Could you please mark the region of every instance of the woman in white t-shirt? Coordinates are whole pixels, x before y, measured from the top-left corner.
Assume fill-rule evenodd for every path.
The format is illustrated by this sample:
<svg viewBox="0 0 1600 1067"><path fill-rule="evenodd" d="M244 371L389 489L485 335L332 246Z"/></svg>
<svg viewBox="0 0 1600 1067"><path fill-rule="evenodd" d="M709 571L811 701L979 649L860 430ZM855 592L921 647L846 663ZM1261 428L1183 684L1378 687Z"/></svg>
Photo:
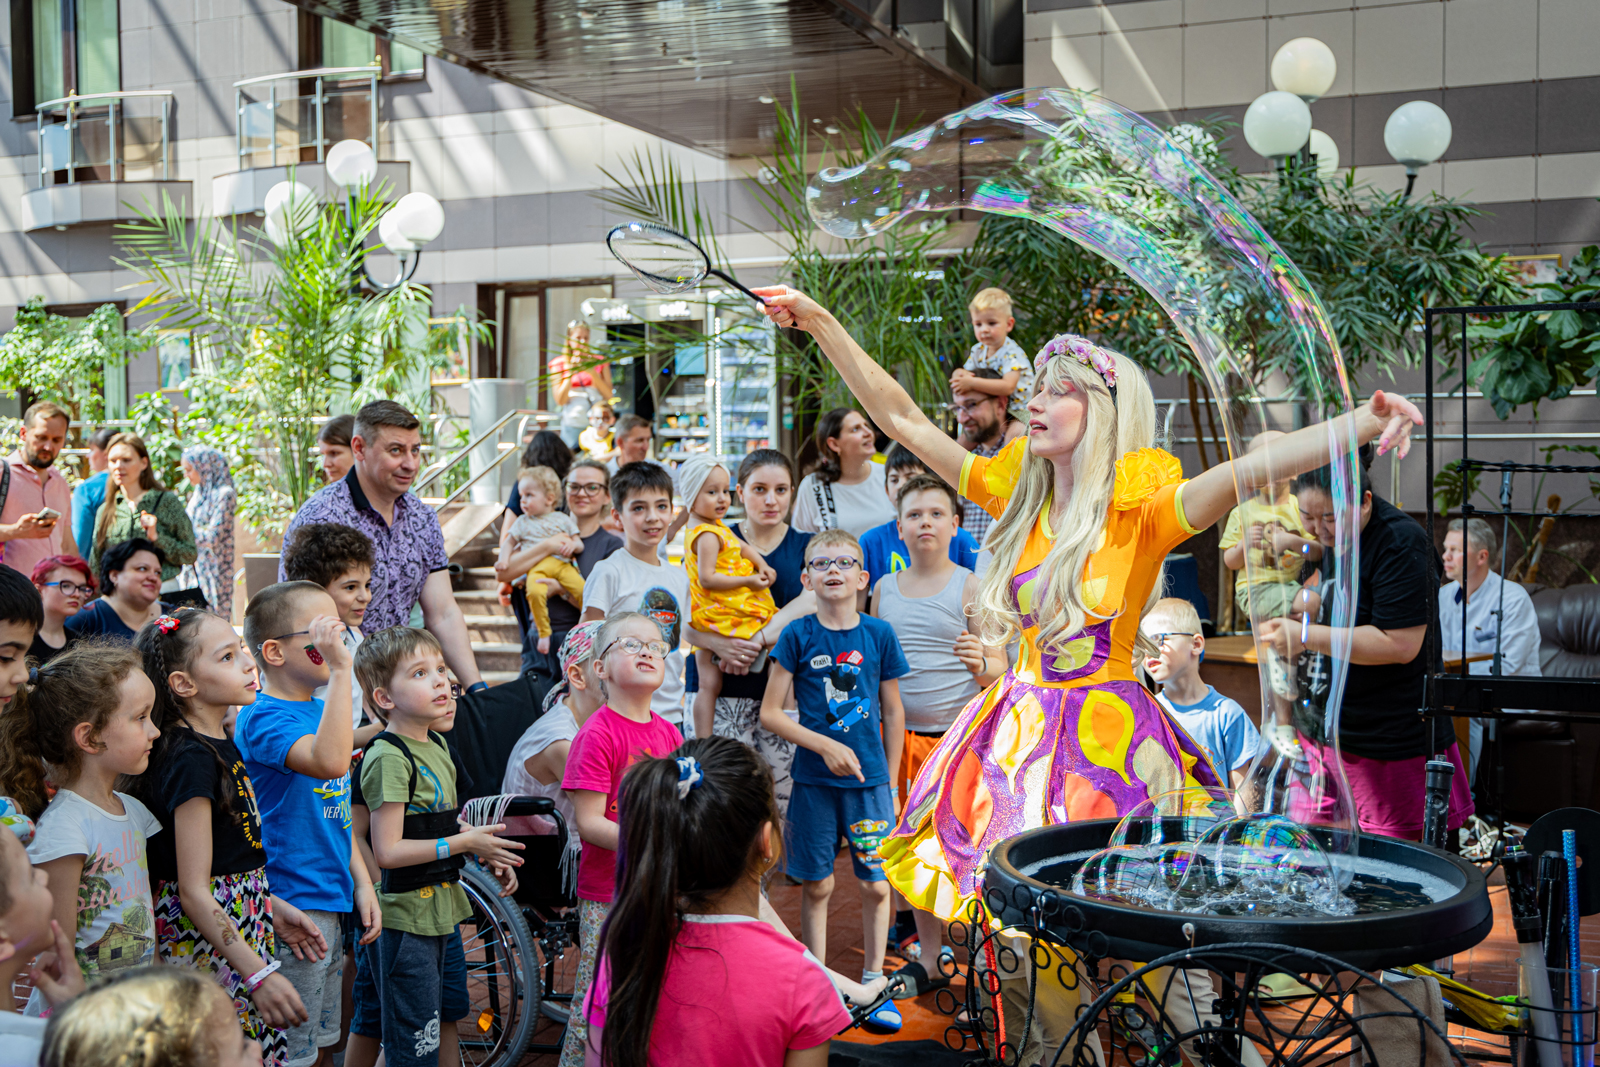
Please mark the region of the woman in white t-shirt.
<svg viewBox="0 0 1600 1067"><path fill-rule="evenodd" d="M817 423L815 435L821 465L801 480L796 492L791 526L810 534L827 529L842 529L859 538L863 533L896 517L886 493L885 467L873 461L876 450L874 430L864 417L852 408L836 408L825 413Z"/></svg>

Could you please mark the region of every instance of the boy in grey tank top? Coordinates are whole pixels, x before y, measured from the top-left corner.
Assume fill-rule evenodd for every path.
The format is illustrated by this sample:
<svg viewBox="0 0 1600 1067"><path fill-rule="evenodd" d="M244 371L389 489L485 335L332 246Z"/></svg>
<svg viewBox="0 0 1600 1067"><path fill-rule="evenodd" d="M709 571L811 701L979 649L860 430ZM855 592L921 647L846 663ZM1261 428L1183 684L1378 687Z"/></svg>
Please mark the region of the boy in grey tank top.
<svg viewBox="0 0 1600 1067"><path fill-rule="evenodd" d="M872 575L871 614L890 624L901 644L911 671L900 680L906 735L899 772L900 795L905 797L923 762L966 705L1005 672L1007 665L1002 650L985 647L967 627L979 590L975 573L949 560L949 548L959 529L960 501L954 489L934 474L912 476L901 488L896 501L899 532L909 551L910 568L887 575ZM913 917L923 963L912 960L898 972L906 979L902 1000L949 984L942 958L951 954L943 946L943 924L936 916L918 910ZM890 935L903 955L913 923L908 904L895 893L896 923Z"/></svg>

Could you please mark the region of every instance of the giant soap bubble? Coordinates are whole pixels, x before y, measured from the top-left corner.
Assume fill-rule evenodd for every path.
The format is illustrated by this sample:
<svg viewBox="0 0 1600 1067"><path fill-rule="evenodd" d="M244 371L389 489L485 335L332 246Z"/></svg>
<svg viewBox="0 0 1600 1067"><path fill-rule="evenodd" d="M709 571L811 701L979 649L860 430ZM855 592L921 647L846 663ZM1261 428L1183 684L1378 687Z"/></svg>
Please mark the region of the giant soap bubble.
<svg viewBox="0 0 1600 1067"><path fill-rule="evenodd" d="M1190 137L1177 141L1136 113L1091 93L1062 89L1034 89L997 96L902 137L857 167L822 171L808 191L810 212L821 228L841 238L870 238L915 213L973 209L1035 220L1114 263L1161 304L1202 370L1212 395L1224 399L1217 411L1231 457L1241 455L1257 433L1329 420L1329 486L1335 530L1315 568L1280 547L1300 518L1286 479L1253 495L1240 486L1254 521L1240 532L1245 551L1241 581L1251 634L1329 622L1340 635L1352 624L1359 461L1349 444L1354 428L1348 381L1326 313L1303 275L1230 193L1182 145L1207 153L1206 142ZM1257 641L1264 743L1231 806L1238 826L1220 831L1209 856L1225 858L1226 871L1191 865L1181 849L1126 865L1121 857L1099 862L1109 893L1175 892L1195 870L1235 893L1254 893L1280 871L1312 908L1326 896L1322 872L1331 860L1335 882L1347 883L1357 823L1338 754L1338 713L1348 658L1347 640L1340 639L1327 657ZM1284 825L1286 819L1317 828L1314 836ZM1304 844L1315 847L1299 860L1287 857Z"/></svg>

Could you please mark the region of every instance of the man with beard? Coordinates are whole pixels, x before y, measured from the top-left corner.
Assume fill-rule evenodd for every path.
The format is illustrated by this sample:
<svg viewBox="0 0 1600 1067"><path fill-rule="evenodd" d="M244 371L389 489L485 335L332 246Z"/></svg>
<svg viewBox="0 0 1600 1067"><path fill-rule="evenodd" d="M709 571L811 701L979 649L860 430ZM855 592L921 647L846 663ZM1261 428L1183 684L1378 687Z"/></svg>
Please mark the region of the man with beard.
<svg viewBox="0 0 1600 1067"><path fill-rule="evenodd" d="M4 564L30 577L37 562L55 555L78 555L78 549L67 517L71 511L71 491L63 475L52 466L65 444L70 418L67 412L53 403L42 401L29 406L23 417L19 448L7 456L3 490L4 501L0 508L0 539Z"/></svg>
<svg viewBox="0 0 1600 1067"><path fill-rule="evenodd" d="M1023 433L1023 424L1010 416L1007 409L1008 397L990 395L982 392L957 389L953 391L953 408L958 426L956 440L962 447L980 457L994 457L1005 444ZM962 498L962 527L982 545L993 519L982 507ZM970 372L973 377L998 380L1002 375L992 368L981 368Z"/></svg>

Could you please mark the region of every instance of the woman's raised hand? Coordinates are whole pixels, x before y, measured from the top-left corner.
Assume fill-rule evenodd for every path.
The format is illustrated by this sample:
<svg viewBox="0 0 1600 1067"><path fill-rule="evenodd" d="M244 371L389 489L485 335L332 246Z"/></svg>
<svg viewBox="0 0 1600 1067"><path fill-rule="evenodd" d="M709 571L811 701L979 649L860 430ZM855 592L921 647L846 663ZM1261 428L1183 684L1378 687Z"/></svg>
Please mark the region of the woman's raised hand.
<svg viewBox="0 0 1600 1067"><path fill-rule="evenodd" d="M808 332L813 331L820 322L830 316L818 303L799 291L784 285L777 285L751 290L767 300L763 310L778 326L795 328Z"/></svg>
<svg viewBox="0 0 1600 1067"><path fill-rule="evenodd" d="M1398 448L1399 458L1404 458L1409 451L1412 426L1423 426L1424 419L1419 409L1402 395L1380 391L1375 392L1365 407L1365 414L1376 421L1378 432L1376 436L1378 456Z"/></svg>

